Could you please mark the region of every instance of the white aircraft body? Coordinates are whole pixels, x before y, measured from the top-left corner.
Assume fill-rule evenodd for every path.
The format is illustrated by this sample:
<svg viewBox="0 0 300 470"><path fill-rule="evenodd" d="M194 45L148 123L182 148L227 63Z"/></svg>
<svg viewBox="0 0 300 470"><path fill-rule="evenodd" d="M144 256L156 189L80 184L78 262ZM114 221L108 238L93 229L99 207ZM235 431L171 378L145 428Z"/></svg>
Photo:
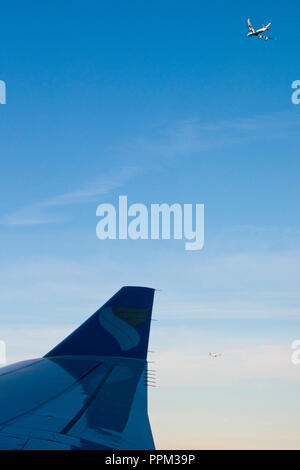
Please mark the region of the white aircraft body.
<svg viewBox="0 0 300 470"><path fill-rule="evenodd" d="M262 25L262 27L256 30L253 27L250 20L249 18L248 21L249 32L246 36L250 37L254 36L260 38L258 39L272 40L276 39L271 37L261 34L267 31L270 31L269 27L271 24L271 22L266 25Z"/></svg>
<svg viewBox="0 0 300 470"><path fill-rule="evenodd" d="M209 352L209 357L212 358L216 358L222 356L220 355L222 354L218 353Z"/></svg>

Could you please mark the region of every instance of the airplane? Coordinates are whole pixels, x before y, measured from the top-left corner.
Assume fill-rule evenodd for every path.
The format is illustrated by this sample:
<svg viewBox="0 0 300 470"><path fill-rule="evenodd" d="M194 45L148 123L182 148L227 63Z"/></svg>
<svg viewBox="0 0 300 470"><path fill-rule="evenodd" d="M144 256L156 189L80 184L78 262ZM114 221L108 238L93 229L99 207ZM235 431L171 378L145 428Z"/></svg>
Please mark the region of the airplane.
<svg viewBox="0 0 300 470"><path fill-rule="evenodd" d="M126 286L122 288L77 329L40 359L28 360L0 368L0 450L93 450L97 449L124 450L153 450L155 447L147 410L148 388L151 378L148 374L147 357L152 310L155 290L151 288Z"/></svg>
<svg viewBox="0 0 300 470"><path fill-rule="evenodd" d="M209 352L209 357L212 358L216 358L221 356L221 353L215 353Z"/></svg>
<svg viewBox="0 0 300 470"><path fill-rule="evenodd" d="M248 19L249 34L248 32L247 36L250 37L255 36L259 38L260 39L264 38L266 40L275 40L275 38L269 37L262 34L263 33L266 31L270 31L269 27L271 24L271 22L266 25L262 25L262 28L255 30L252 25L250 19Z"/></svg>

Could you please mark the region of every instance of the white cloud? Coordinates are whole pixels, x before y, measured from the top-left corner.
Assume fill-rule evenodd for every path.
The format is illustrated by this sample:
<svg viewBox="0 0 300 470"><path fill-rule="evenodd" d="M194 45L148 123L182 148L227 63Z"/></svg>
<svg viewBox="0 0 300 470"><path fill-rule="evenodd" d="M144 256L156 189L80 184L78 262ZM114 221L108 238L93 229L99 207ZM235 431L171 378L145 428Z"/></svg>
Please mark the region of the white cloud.
<svg viewBox="0 0 300 470"><path fill-rule="evenodd" d="M296 381L300 380L299 372L300 368L291 363L291 350L288 343L286 348L280 345L264 344L251 347L229 348L222 352L222 357L213 359L209 358L208 354L210 350L209 345L199 341L199 334L193 336L188 330L185 335L178 335L179 344L171 349L158 352L156 365L158 381L160 387L200 387L215 385L222 385L252 379L287 379Z"/></svg>
<svg viewBox="0 0 300 470"><path fill-rule="evenodd" d="M152 136L148 137L141 136L134 139L128 144L122 147L133 154L141 155L161 162L161 159L174 159L182 157L199 156L199 154L205 155L208 150L221 148L227 146L244 143L255 140L272 140L286 137L287 129L291 132L298 132L299 126L298 122L288 116L276 115L278 116L258 115L251 118L238 118L229 121L223 120L215 122L205 122L199 119L192 119L179 122L172 127L159 128ZM284 131L283 135L280 131Z"/></svg>
<svg viewBox="0 0 300 470"><path fill-rule="evenodd" d="M109 173L98 178L92 181L75 191L54 196L37 203L32 204L9 215L2 217L1 224L11 226L20 226L55 223L63 221L62 217L49 213L49 209L58 207L91 202L96 200L98 196L103 195L123 186L127 181L137 175L140 171L139 167L129 166L128 167L116 168Z"/></svg>
<svg viewBox="0 0 300 470"><path fill-rule="evenodd" d="M44 318L51 311L57 320L60 309L63 315L69 315L70 309L80 314L98 306L98 302L105 298L123 285L144 285L160 289L155 298L155 317L163 321L204 318L299 318L300 295L299 291L300 275L298 267L300 262L300 252L260 252L238 253L190 258L187 263L186 253L181 251L166 252L153 246L145 253L142 245L133 243L125 253L119 244L112 253L111 249L105 254L102 249L98 254L75 261L66 257L59 258L40 256L19 259L7 262L2 261L0 275L1 290L0 307L4 317L12 314L15 318L22 307L22 315L29 314L31 318L38 316L39 308L43 307L41 314ZM131 262L134 253L135 263Z"/></svg>
<svg viewBox="0 0 300 470"><path fill-rule="evenodd" d="M0 334L0 338L5 342L6 346L7 364L9 364L24 360L41 357L53 348L57 344L73 331L77 325L65 325L61 324L57 327L46 325L48 326L40 326L28 325L20 322L17 326L12 324L1 325Z"/></svg>
<svg viewBox="0 0 300 470"><path fill-rule="evenodd" d="M119 147L112 146L110 152L122 155L127 161L127 165L114 168L111 172L92 181L73 191L53 196L44 200L30 205L11 214L2 217L0 224L14 226L45 224L59 222L61 218L54 214L49 213L49 209L57 207L94 201L99 195L103 195L123 186L129 180L138 174L146 171L147 162L151 161L151 169L156 170L162 167L164 160L203 155L209 150L245 142L251 139L277 139L281 137L280 130L284 130L286 137L286 130L298 131L298 123L288 117L280 116L256 116L252 118L238 118L234 120L207 123L197 119L182 121L173 127L160 128L150 137L137 137Z"/></svg>
<svg viewBox="0 0 300 470"><path fill-rule="evenodd" d="M135 166L125 166L127 167L116 168L106 175L104 175L93 181L81 188L73 192L58 195L48 199L42 203L43 207L53 207L61 205L66 205L90 202L96 200L98 196L109 193L114 190L121 187L130 179L139 174L141 170Z"/></svg>

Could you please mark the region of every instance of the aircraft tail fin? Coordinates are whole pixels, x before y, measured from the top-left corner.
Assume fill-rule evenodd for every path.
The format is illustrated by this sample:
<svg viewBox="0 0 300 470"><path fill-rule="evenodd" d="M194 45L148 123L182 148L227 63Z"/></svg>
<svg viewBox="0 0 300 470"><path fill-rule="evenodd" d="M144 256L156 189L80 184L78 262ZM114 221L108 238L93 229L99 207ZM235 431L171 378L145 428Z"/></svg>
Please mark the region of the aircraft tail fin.
<svg viewBox="0 0 300 470"><path fill-rule="evenodd" d="M155 290L151 288L126 286L122 288L84 323L60 343L44 356L46 357L69 356L75 355L118 356L128 357L142 359L146 359L147 355L152 310Z"/></svg>

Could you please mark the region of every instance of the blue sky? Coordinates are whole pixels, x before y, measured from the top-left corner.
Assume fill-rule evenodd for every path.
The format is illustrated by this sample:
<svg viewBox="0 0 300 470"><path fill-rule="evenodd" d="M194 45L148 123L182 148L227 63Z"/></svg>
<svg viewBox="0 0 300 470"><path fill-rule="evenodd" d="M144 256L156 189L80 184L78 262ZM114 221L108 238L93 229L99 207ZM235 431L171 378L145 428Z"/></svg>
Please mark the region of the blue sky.
<svg viewBox="0 0 300 470"><path fill-rule="evenodd" d="M291 104L292 82L300 77L297 52L300 36L298 21L300 7L291 2L284 5L256 1L233 4L217 1L204 5L196 1L146 1L62 2L13 2L2 7L0 79L7 84L7 105L0 105L0 172L1 339L6 340L9 361L43 354L125 283L147 285L163 290L156 296L156 318L151 339L156 355L160 388L150 393L151 411L157 444L161 447L223 448L242 447L299 447L300 432L296 390L299 390L299 368L290 364L290 343L299 336L299 264L300 260L299 185L300 106ZM119 195L127 194L129 203L205 203L205 247L199 252L185 252L183 241L101 241L96 238L96 207L103 202L116 204ZM275 42L246 38L248 16L256 27L271 20ZM208 362L207 353L214 349L224 352L220 364ZM185 433L176 436L176 421L185 423ZM277 389L273 402L262 408ZM171 419L174 405L179 412ZM197 421L192 413L197 408Z"/></svg>

